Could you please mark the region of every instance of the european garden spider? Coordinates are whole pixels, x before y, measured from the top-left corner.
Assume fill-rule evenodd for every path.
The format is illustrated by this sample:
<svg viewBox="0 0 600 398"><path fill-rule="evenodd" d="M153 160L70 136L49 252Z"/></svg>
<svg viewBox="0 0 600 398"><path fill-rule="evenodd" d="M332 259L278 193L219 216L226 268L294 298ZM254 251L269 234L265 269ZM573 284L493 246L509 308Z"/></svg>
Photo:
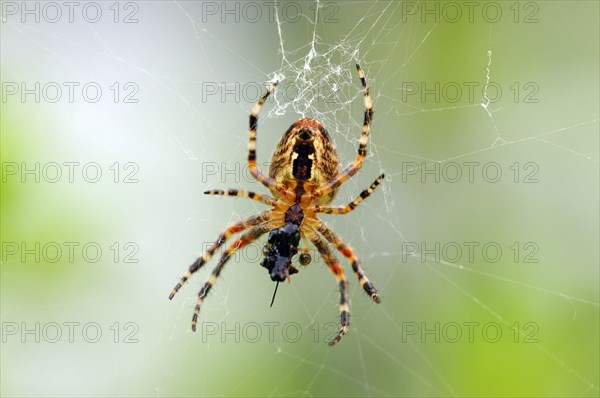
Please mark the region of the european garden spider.
<svg viewBox="0 0 600 398"><path fill-rule="evenodd" d="M228 247L198 294L192 321L192 330L195 331L200 307L202 303L232 254L269 232L268 240L264 250L265 258L261 265L268 269L271 279L280 283L299 271L292 264L292 259L299 251L306 252L298 248L300 237L308 238L318 250L322 258L337 279L340 291L341 328L329 344L335 346L346 333L349 326L348 284L343 268L325 242L330 242L350 263L363 289L377 303L381 302L379 295L362 270L360 261L349 246L331 229L317 217L317 213L334 214L344 214L349 212L371 194L384 178L383 173L352 202L344 206L326 206L334 197L339 187L361 168L365 159L373 112L372 102L362 69L357 63L356 67L362 84L365 108L364 119L357 158L340 172L335 146L322 124L316 120L309 118L298 119L284 134L273 154L268 176L261 173L256 164L256 133L259 110L278 83L272 83L265 94L253 108L249 119L248 165L252 176L270 190L274 197L253 192L237 190L208 190L204 194L215 195L247 197L271 206L269 210L229 225L189 268L170 294L171 300L185 282L212 257L215 252L234 234L246 231ZM310 257L303 252L299 259L302 266L310 262Z"/></svg>

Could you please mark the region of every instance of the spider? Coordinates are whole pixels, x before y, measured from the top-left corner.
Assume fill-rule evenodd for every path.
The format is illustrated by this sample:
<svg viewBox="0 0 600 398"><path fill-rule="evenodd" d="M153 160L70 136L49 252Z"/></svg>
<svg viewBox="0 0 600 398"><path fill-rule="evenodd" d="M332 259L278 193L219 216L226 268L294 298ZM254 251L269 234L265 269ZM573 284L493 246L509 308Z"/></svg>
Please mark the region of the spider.
<svg viewBox="0 0 600 398"><path fill-rule="evenodd" d="M234 189L204 191L208 195L247 197L271 206L268 210L229 225L189 268L174 288L169 297L171 299L191 276L210 260L213 255L232 235L243 232L225 251L198 294L192 320L192 330L195 331L201 305L232 254L269 232L267 242L263 250L265 257L261 265L268 270L271 280L280 283L299 271L292 264L292 258L300 251L299 261L302 266L310 263L310 257L306 252L308 248L299 248L300 237L308 239L316 248L325 263L336 278L340 293L341 329L329 343L335 346L347 332L349 327L348 283L343 269L327 244L331 243L349 262L362 288L377 303L381 302L379 294L362 269L361 264L353 249L340 238L336 233L317 217L318 213L331 214L346 214L355 208L374 191L384 178L383 173L352 202L342 206L326 206L335 196L338 188L361 168L364 162L373 114L372 103L364 74L360 66L355 64L361 81L365 107L364 120L356 159L340 172L339 164L335 146L323 125L315 119L303 118L293 123L283 136L273 154L268 175L263 174L258 168L256 162L256 135L259 111L278 83L274 81L252 110L249 119L248 165L252 176L272 192L272 196Z"/></svg>

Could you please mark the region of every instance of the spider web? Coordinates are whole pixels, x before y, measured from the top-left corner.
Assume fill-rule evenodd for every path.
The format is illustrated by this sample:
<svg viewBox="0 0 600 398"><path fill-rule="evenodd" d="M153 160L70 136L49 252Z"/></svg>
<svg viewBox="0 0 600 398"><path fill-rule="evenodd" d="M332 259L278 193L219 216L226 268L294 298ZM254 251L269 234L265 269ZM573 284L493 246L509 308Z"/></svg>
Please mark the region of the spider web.
<svg viewBox="0 0 600 398"><path fill-rule="evenodd" d="M531 48L523 45L518 56L513 55L516 38L511 14L506 23L451 23L408 12L424 2L274 2L260 22L221 20L221 15L207 17L203 2L168 2L141 2L140 25L126 32L136 47L126 43L112 24L84 26L81 38L43 26L3 24L3 45L9 33L30 42L79 79L133 79L142 86L140 107L121 110L78 107L65 109L67 127L94 144L81 156L138 160L143 173L137 192L114 203L143 214L134 220L110 218L111 235L134 236L143 251L142 266L109 268L105 290L81 291L74 298L48 295L3 309L2 322L21 312L42 313L58 307L84 318L88 312L112 321L116 315L140 323L140 344L94 352L104 365L93 372L117 379L116 389L95 384L95 395L128 394L166 396L219 395L353 395L531 395L552 394L598 396L598 357L582 359L598 349L598 226L589 222L598 219L598 140L597 51L584 46L573 58L585 57L581 69L563 59L564 43L554 53L546 47L557 37L548 27L565 20L552 20L550 3L539 3L550 20L524 27L542 56L526 57ZM342 167L354 159L362 125L363 101L355 63L363 66L374 102L375 117L364 168L343 186L334 203L348 203L385 170L386 179L376 192L349 215L321 217L353 247L384 300L379 306L369 301L346 266L351 292L351 328L338 347L331 349L323 343L331 334L321 326L339 323L338 292L333 278L313 251L313 263L280 289L273 309L268 308L273 286L258 265L263 238L229 263L202 309L201 321L221 327L269 322L300 325L303 340L289 343L277 332L272 343L265 336L257 343L191 333L189 326L196 294L214 259L167 304L166 296L187 263L212 241L225 224L265 209L263 205L240 199L203 197L204 189L237 188L265 191L245 177L247 114L270 80L281 82L261 112L258 133L258 162L264 167L282 132L298 117L312 117L324 123L337 146ZM475 182L420 181L420 172L461 162L498 163L506 174L515 162L538 164L540 184L528 185L512 183L513 174L494 185L477 176ZM406 325L447 325L454 322L496 323L505 333L499 345L484 341L436 342L419 334L405 336ZM406 243L465 242L500 242L508 254L498 264L484 261L448 261L427 250L407 250ZM434 94L418 97L431 75L441 82L477 82L474 98L436 101ZM539 263L508 262L509 247L514 242L539 244ZM83 274L51 285L62 292L88 281ZM538 85L540 103L523 103L528 81ZM523 344L529 321L539 326L538 343ZM123 279L140 282L117 294L112 282ZM3 291L18 279L3 266ZM296 4L305 14L284 15L286 4ZM494 99L496 81L502 87L505 101ZM75 61L74 49L89 56L84 63ZM578 14L565 17L569 26L579 25ZM166 21L173 28L159 34L155 28ZM545 390L542 386L548 379L557 380ZM108 187L112 197L124 192ZM543 57L557 56L556 66ZM311 340L318 324L318 343ZM100 308L110 308L115 314L104 314ZM82 285L91 290L94 280ZM72 195L86 198L74 188ZM20 75L16 66L9 76Z"/></svg>
<svg viewBox="0 0 600 398"><path fill-rule="evenodd" d="M379 170L386 170L388 176L380 192L382 200L371 198L345 220L327 219L358 250L388 305L371 308L367 304L356 306L364 298L361 292L353 293L352 343L350 360L360 363L350 370L340 364L340 357L318 345L307 351L278 340L271 354L262 352L257 366L223 392L227 394L241 394L255 378L266 380L261 373L288 364L291 368L259 391L272 395L302 395L336 394L335 390L324 389L318 382L330 378L336 380L335 385L345 384L358 395L395 395L400 394L461 395L461 388L455 385L437 356L415 339L409 338L404 351L398 352L393 341L383 341L372 335L378 327L392 330L392 335L402 335L402 315L392 310L395 305L405 309L407 304L386 301L384 293L398 288L403 267L412 263L398 260L405 253L398 249L398 242L410 242L413 234L400 204L403 177L407 173L389 158L419 163L418 169L464 160L498 158L494 155L514 146L536 145L534 150L545 150L538 145L557 148L559 160L569 161L573 155L583 161L581 166L590 170L597 168L598 152L575 149L555 138L564 133L581 134L597 131L598 119L593 112L586 118L557 127L543 127L515 133L506 121L511 115L491 102L487 86L493 78L496 59L494 41L499 39L490 23L476 42L484 41L474 62L472 79L481 83L482 91L478 101L454 105L409 104L402 101L398 86L414 68L419 67L419 53L437 37L440 22L424 23L415 17L402 15L403 2L353 2L338 4L341 9L365 9L344 25L345 31L335 37L319 19L326 4L316 1L313 15L303 15L305 43L293 39L299 28L281 20L279 13L275 12L276 26L271 28L269 43L276 36L279 65L267 73L271 81L281 81L273 100L264 107L258 141L266 142L273 137L267 130L283 131L278 121L285 118L286 123L299 117L312 117L323 122L330 131L346 161L350 160L357 144L361 123L362 100L354 65L358 61L365 70L375 105L375 119L366 166L345 187L337 198L337 203L345 203L367 186ZM455 295L481 310L481 319L492 320L509 329L518 315L495 310L496 305L488 303L488 295L477 293L472 283L501 284L506 287L568 305L573 320L582 306L586 311L598 311L597 291L591 297L569 294L559 287L540 285L523 276L487 269L479 264L464 264L435 259L418 251L410 254L415 258L426 257L423 265L431 278L438 278ZM404 134L403 122L412 116L435 117L467 111L469 120L476 120L478 132L461 140L462 146L441 154L404 150L398 145L387 145L385 135ZM322 305L315 307L313 300L306 304L308 288L311 295L322 295L324 291L294 282L290 287L292 296L282 303L288 309L304 312L306 325L311 325L324 319L336 320L333 310L338 293L330 288ZM533 345L544 362L560 368L565 378L577 380L580 395L597 394L597 382L591 374L583 372L541 342ZM216 39L209 29L198 23L185 3L178 3L201 41ZM384 364L410 387L382 383L372 370ZM390 237L385 245L378 245L372 239L381 228ZM226 308L237 308L228 290L220 295ZM168 382L156 391L167 395L178 392ZM202 383L210 383L215 373L202 369ZM304 380L297 389L289 388L296 377ZM232 315L227 311L218 321L232 322ZM219 40L217 44L236 51L232 43ZM244 58L243 62L259 70L265 69ZM243 146L236 152L236 157L245 155ZM528 332L519 326L519 336ZM191 303L185 303L183 310L188 311ZM270 151L266 149L259 153L264 157ZM207 347L205 354L210 357L211 348ZM310 333L309 326L305 326L303 332Z"/></svg>

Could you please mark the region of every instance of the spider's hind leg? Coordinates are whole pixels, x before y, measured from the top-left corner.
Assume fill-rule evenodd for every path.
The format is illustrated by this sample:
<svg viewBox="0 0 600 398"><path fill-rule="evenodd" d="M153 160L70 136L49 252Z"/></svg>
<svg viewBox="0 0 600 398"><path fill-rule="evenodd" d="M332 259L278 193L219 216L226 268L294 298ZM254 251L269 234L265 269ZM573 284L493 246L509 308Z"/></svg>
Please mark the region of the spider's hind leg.
<svg viewBox="0 0 600 398"><path fill-rule="evenodd" d="M267 175L264 174L258 169L256 161L256 141L258 122L258 114L266 100L278 84L274 81L269 87L266 93L261 98L252 110L249 119L249 123L248 160L248 165L251 175L259 182L272 191L278 190L281 191L285 191L284 187L278 187L277 181Z"/></svg>
<svg viewBox="0 0 600 398"><path fill-rule="evenodd" d="M332 180L322 187L313 192L313 198L322 196L331 192L341 185L356 173L362 166L367 154L367 146L369 138L371 125L373 117L373 104L369 92L365 76L363 71L359 64L356 64L357 71L362 85L365 109L361 137L360 136L358 151L356 159L352 162Z"/></svg>

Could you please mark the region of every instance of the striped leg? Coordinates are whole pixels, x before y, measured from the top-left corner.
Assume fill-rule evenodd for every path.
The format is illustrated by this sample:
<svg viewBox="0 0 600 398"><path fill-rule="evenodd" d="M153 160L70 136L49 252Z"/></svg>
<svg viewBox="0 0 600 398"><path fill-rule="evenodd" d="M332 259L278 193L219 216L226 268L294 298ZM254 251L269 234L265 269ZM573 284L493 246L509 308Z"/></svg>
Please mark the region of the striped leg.
<svg viewBox="0 0 600 398"><path fill-rule="evenodd" d="M356 275L360 284L365 291L376 303L380 303L380 297L375 288L370 282L362 269L360 260L356 256L352 248L345 243L337 234L324 223L320 222L317 229L329 242L333 244L336 248L350 263L354 272Z"/></svg>
<svg viewBox="0 0 600 398"><path fill-rule="evenodd" d="M199 292L196 303L192 320L192 329L195 333L200 307L202 303L219 276L224 266L233 254L238 250L246 246L257 239L273 227L267 223L266 224L254 227L249 230L228 247L221 257L216 267L212 271L208 279Z"/></svg>
<svg viewBox="0 0 600 398"><path fill-rule="evenodd" d="M319 213L332 214L345 214L351 211L355 208L365 199L371 195L371 194L376 188L384 179L384 174L381 174L370 186L370 187L363 191L362 191L360 195L350 203L346 205L333 207L327 206L315 206L315 212Z"/></svg>
<svg viewBox="0 0 600 398"><path fill-rule="evenodd" d="M208 190L204 192L204 194L211 195L233 196L242 197L246 197L263 203L269 205L274 206L276 201L277 200L267 195L264 195L250 191L232 189L226 190Z"/></svg>
<svg viewBox="0 0 600 398"><path fill-rule="evenodd" d="M258 119L258 114L264 103L271 93L275 88L278 83L274 82L269 87L267 91L254 107L251 112L249 120L249 131L248 154L248 164L251 175L266 187L272 190L277 186L276 181L267 175L263 174L258 168L256 164L256 139Z"/></svg>
<svg viewBox="0 0 600 398"><path fill-rule="evenodd" d="M356 65L363 89L365 110L361 137L359 143L358 154L356 159L351 163L331 181L323 187L312 192L312 197L315 198L330 193L354 175L362 166L367 153L367 146L370 133L370 128L373 116L373 107L371 99L364 74L358 63Z"/></svg>
<svg viewBox="0 0 600 398"><path fill-rule="evenodd" d="M315 233L313 233L308 236L319 252L324 261L335 276L340 290L340 311L341 327L338 333L329 343L330 346L336 345L347 332L349 327L349 318L348 287L348 283L343 269L331 251L328 247L326 242Z"/></svg>
<svg viewBox="0 0 600 398"><path fill-rule="evenodd" d="M211 244L203 253L203 254L190 265L188 270L174 288L169 296L169 300L173 298L183 285L191 276L195 272L203 266L213 256L217 249L223 245L231 236L248 228L262 223L269 220L271 216L270 211L266 211L230 225L224 232L220 234L216 241Z"/></svg>

